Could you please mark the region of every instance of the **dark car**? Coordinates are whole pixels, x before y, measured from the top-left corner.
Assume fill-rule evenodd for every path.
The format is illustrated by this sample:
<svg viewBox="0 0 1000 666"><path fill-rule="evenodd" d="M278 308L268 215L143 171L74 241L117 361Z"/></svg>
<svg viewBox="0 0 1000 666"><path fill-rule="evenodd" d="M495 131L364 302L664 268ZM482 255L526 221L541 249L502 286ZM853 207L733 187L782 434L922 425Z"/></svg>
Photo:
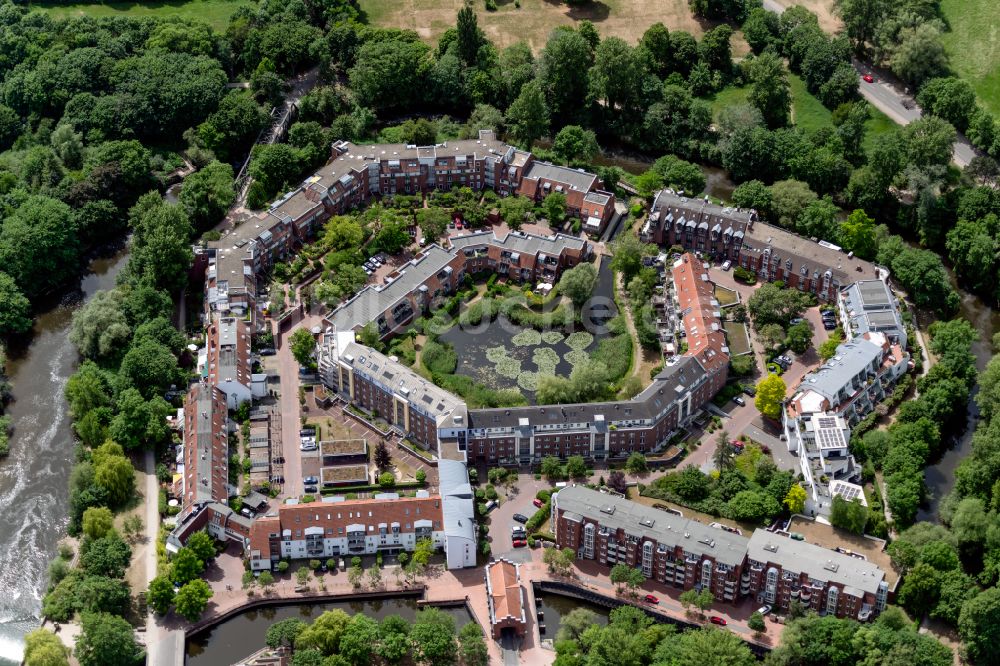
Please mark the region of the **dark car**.
<svg viewBox="0 0 1000 666"><path fill-rule="evenodd" d="M318 488L316 486L310 485L306 485L308 486L304 486L304 492L306 493L310 493L310 494L318 492Z"/></svg>
<svg viewBox="0 0 1000 666"><path fill-rule="evenodd" d="M824 324L824 329L827 330L833 330L837 328L838 327L836 323L831 321L825 321Z"/></svg>
<svg viewBox="0 0 1000 666"><path fill-rule="evenodd" d="M273 348L264 348L258 351L259 355L264 356L272 356L276 354L276 350Z"/></svg>
<svg viewBox="0 0 1000 666"><path fill-rule="evenodd" d="M522 514L518 513L517 513L513 515L513 519L518 522L524 524L528 522L528 517Z"/></svg>
<svg viewBox="0 0 1000 666"><path fill-rule="evenodd" d="M317 477L313 476L308 476L303 479L304 484L310 485L314 485L318 484L319 481Z"/></svg>
<svg viewBox="0 0 1000 666"><path fill-rule="evenodd" d="M748 385L743 387L743 393L750 397L754 397L756 394L756 389L753 385Z"/></svg>

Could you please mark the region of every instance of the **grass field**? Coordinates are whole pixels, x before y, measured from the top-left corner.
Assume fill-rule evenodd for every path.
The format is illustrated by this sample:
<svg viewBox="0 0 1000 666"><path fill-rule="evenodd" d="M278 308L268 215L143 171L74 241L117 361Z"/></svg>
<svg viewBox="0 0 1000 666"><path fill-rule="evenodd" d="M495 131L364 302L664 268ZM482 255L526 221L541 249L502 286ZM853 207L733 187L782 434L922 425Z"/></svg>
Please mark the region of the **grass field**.
<svg viewBox="0 0 1000 666"><path fill-rule="evenodd" d="M221 32L225 30L230 17L240 6L256 6L254 0L159 0L151 2L110 2L106 3L52 4L41 2L31 2L28 7L43 11L56 18L64 18L74 16L88 16L99 17L128 15L138 17L174 17L197 20L207 23L214 29Z"/></svg>
<svg viewBox="0 0 1000 666"><path fill-rule="evenodd" d="M995 0L941 0L941 9L950 28L942 38L952 67L958 75L967 80L973 85L982 103L993 115L1000 115L1000 4Z"/></svg>
<svg viewBox="0 0 1000 666"><path fill-rule="evenodd" d="M592 20L602 37L616 36L634 44L651 24L661 22L670 30L686 30L699 38L712 23L700 21L693 16L686 0L594 0L583 7L576 8L553 0L521 0L521 7L517 8L512 0L498 0L498 11L487 13L481 0L474 3L480 26L492 42L502 48L518 41L526 41L535 53L543 47L552 29L560 25L572 25L582 20ZM447 28L454 26L458 10L463 6L465 0L359 0L372 25L412 29L426 41L434 43ZM739 33L733 40L733 55L745 55L749 50Z"/></svg>
<svg viewBox="0 0 1000 666"><path fill-rule="evenodd" d="M832 114L822 103L807 90L805 82L798 75L789 75L792 98L792 114L794 124L808 131L814 131L824 127L829 127L832 122L831 118Z"/></svg>

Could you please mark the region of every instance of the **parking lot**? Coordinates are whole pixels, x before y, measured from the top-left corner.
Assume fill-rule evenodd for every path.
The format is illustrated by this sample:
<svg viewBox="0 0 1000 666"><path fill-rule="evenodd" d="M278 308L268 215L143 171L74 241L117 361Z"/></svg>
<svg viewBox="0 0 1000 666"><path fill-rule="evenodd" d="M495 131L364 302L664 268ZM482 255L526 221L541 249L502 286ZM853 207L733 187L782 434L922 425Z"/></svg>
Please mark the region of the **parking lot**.
<svg viewBox="0 0 1000 666"><path fill-rule="evenodd" d="M519 474L515 488L509 491L498 487L501 500L500 505L489 514L487 521L492 553L494 557L506 557L520 562L526 548L514 548L512 544L511 527L522 525L514 520L513 516L518 513L530 518L538 509L533 503L536 493L542 489L552 489L553 485L544 479L536 481L531 474ZM545 531L549 531L546 526Z"/></svg>

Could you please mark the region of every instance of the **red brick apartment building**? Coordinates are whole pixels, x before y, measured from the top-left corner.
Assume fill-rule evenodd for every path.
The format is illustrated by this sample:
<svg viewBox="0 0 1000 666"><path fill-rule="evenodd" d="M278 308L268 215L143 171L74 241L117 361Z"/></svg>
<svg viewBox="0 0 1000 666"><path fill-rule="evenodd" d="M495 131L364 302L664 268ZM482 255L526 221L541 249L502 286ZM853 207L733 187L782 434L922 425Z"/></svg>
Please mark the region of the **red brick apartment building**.
<svg viewBox="0 0 1000 666"><path fill-rule="evenodd" d="M808 239L761 221L755 211L717 205L702 199L688 198L666 188L656 195L649 217L640 234L643 241L670 246L680 246L689 251L707 254L719 261L729 260L734 264L756 273L762 281L783 281L789 287L813 293L825 301L836 302L840 289L857 280L878 276L875 266L822 239Z"/></svg>
<svg viewBox="0 0 1000 666"><path fill-rule="evenodd" d="M793 599L816 611L866 621L883 611L890 591L884 570L866 560L758 528L749 538L630 501L616 494L599 492L582 486L570 486L553 495L551 523L558 547L574 549L579 559L590 559L609 567L622 563L641 570L646 577L681 589L711 590L717 601L736 604L746 597L786 612Z"/></svg>
<svg viewBox="0 0 1000 666"><path fill-rule="evenodd" d="M198 503L213 501L225 503L229 497L228 474L228 431L227 426L228 414L225 394L217 387L205 382L200 382L191 386L186 397L184 407L184 483L183 508L188 509Z"/></svg>
<svg viewBox="0 0 1000 666"><path fill-rule="evenodd" d="M197 270L205 273L206 313L220 312L249 313L256 319L257 301L257 276L291 253L314 233L317 227L331 217L364 204L373 196L408 194L455 187L489 188L502 195L519 194L538 201L554 191L565 194L570 213L581 218L590 233L600 233L614 214L614 195L597 189L598 181L594 174L536 161L531 153L518 150L496 139L491 130L482 130L478 138L423 147L399 144L357 145L342 141L334 144L330 161L295 189L274 202L267 212L240 225L226 236L198 250Z"/></svg>

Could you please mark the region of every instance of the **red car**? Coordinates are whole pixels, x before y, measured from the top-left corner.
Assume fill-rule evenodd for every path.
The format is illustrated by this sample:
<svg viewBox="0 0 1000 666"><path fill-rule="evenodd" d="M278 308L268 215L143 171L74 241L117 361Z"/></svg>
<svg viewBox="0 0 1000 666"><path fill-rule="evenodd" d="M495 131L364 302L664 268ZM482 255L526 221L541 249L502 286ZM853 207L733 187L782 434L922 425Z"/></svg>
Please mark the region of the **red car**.
<svg viewBox="0 0 1000 666"><path fill-rule="evenodd" d="M717 625L723 626L727 626L727 621L723 618L719 616L710 616L710 622Z"/></svg>
<svg viewBox="0 0 1000 666"><path fill-rule="evenodd" d="M874 83L874 79L870 74L866 74L862 77L865 82L870 83Z"/></svg>
<svg viewBox="0 0 1000 666"><path fill-rule="evenodd" d="M541 499L537 498L536 497L533 501L534 506L540 508L544 505L544 503Z"/></svg>
<svg viewBox="0 0 1000 666"><path fill-rule="evenodd" d="M659 604L659 598L652 594L648 594L644 596L644 600L648 603L656 605Z"/></svg>
<svg viewBox="0 0 1000 666"><path fill-rule="evenodd" d="M516 548L525 547L527 544L526 540L520 539L515 539L512 543L513 547Z"/></svg>

